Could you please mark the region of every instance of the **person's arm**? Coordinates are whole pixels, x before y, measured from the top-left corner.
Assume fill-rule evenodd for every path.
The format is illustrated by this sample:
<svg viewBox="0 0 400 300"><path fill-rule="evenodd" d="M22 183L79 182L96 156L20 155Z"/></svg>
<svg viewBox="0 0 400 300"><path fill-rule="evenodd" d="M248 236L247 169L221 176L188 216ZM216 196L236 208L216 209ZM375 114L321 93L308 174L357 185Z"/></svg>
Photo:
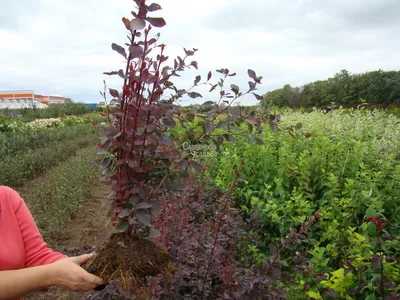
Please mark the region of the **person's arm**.
<svg viewBox="0 0 400 300"><path fill-rule="evenodd" d="M34 220L32 215L24 201L16 191L12 190L10 192L11 200L13 204L15 214L25 246L25 267L32 267L52 263L58 260L69 257L53 250L52 251L44 241Z"/></svg>
<svg viewBox="0 0 400 300"><path fill-rule="evenodd" d="M41 288L51 286L51 277L49 274L48 266L38 266L40 267L35 267L17 270L7 271L0 271L0 300L6 300L16 299L26 295Z"/></svg>
<svg viewBox="0 0 400 300"><path fill-rule="evenodd" d="M82 256L63 259L51 264L17 270L7 271L0 271L0 300L10 300L19 298L27 295L41 288L55 285L56 286L68 289L68 290L85 292L93 290L97 286L103 283L101 279L87 272L79 266L94 256L92 254L82 255Z"/></svg>

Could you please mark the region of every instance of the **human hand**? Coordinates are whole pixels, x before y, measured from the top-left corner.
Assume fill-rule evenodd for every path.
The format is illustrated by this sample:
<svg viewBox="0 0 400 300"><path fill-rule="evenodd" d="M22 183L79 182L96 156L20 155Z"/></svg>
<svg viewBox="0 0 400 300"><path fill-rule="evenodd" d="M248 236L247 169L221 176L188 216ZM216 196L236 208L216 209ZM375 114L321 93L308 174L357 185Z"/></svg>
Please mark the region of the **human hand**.
<svg viewBox="0 0 400 300"><path fill-rule="evenodd" d="M103 280L95 275L91 274L84 270L81 266L90 259L94 257L94 254L86 254L81 256L66 258L58 261L48 265L49 269L49 276L51 276L52 284L53 285L74 291L86 292L92 290L99 285L103 284Z"/></svg>

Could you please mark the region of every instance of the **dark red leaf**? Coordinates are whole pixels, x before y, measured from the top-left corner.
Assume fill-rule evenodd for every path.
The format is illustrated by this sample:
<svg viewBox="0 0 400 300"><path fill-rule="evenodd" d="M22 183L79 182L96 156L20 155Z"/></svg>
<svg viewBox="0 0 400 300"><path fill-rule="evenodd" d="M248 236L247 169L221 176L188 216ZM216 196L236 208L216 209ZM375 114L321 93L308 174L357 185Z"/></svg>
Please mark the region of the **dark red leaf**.
<svg viewBox="0 0 400 300"><path fill-rule="evenodd" d="M174 190L183 191L185 187L185 184L181 183L170 183L169 186L170 189Z"/></svg>
<svg viewBox="0 0 400 300"><path fill-rule="evenodd" d="M338 294L333 290L329 288L325 288L323 289L325 293L329 296L334 298L338 297Z"/></svg>
<svg viewBox="0 0 400 300"><path fill-rule="evenodd" d="M202 95L196 92L190 92L189 91L188 96L194 99L198 98L202 98Z"/></svg>
<svg viewBox="0 0 400 300"><path fill-rule="evenodd" d="M137 213L136 216L139 221L140 222L145 225L148 226L150 226L151 225L150 220L150 215L145 213Z"/></svg>
<svg viewBox="0 0 400 300"><path fill-rule="evenodd" d="M170 128L174 128L176 126L176 122L172 119L168 118L163 118L163 120L162 120L164 124Z"/></svg>
<svg viewBox="0 0 400 300"><path fill-rule="evenodd" d="M213 85L212 86L210 90L208 91L211 92L214 90L215 90L215 88L219 85L217 84Z"/></svg>
<svg viewBox="0 0 400 300"><path fill-rule="evenodd" d="M257 79L256 74L253 70L249 69L248 70L248 74L251 79L256 80Z"/></svg>
<svg viewBox="0 0 400 300"><path fill-rule="evenodd" d="M152 4L148 6L148 10L149 12L153 12L159 10L163 9L162 8L159 4L155 3L152 3Z"/></svg>
<svg viewBox="0 0 400 300"><path fill-rule="evenodd" d="M153 206L146 202L142 202L140 203L137 205L136 204L136 209L148 209L152 207Z"/></svg>
<svg viewBox="0 0 400 300"><path fill-rule="evenodd" d="M387 257L385 258L386 262L390 263L395 262L398 260L394 257Z"/></svg>
<svg viewBox="0 0 400 300"><path fill-rule="evenodd" d="M249 86L249 90L252 91L256 89L256 83L255 83L251 81L248 82Z"/></svg>
<svg viewBox="0 0 400 300"><path fill-rule="evenodd" d="M205 129L207 133L209 133L213 131L215 127L214 126L213 122L209 121L207 121L205 125Z"/></svg>
<svg viewBox="0 0 400 300"><path fill-rule="evenodd" d="M112 97L119 98L119 92L117 90L113 89L112 90L110 87L109 92Z"/></svg>
<svg viewBox="0 0 400 300"><path fill-rule="evenodd" d="M198 63L196 61L192 61L190 65L194 67L196 69L198 69Z"/></svg>
<svg viewBox="0 0 400 300"><path fill-rule="evenodd" d="M129 225L129 224L128 220L124 219L123 219L121 220L120 220L116 228L116 231L121 233L126 231L128 229Z"/></svg>
<svg viewBox="0 0 400 300"><path fill-rule="evenodd" d="M239 92L239 87L237 85L233 84L231 85L231 89L235 94L236 96Z"/></svg>
<svg viewBox="0 0 400 300"><path fill-rule="evenodd" d="M393 280L389 280L388 282L387 280L384 284L384 287L387 289L395 289L397 287Z"/></svg>
<svg viewBox="0 0 400 300"><path fill-rule="evenodd" d="M190 122L192 122L194 120L195 116L193 113L189 113L185 115L185 119Z"/></svg>
<svg viewBox="0 0 400 300"><path fill-rule="evenodd" d="M147 21L152 25L155 27L162 27L166 25L166 23L164 19L162 18L153 18L149 17L145 19Z"/></svg>
<svg viewBox="0 0 400 300"><path fill-rule="evenodd" d="M310 283L308 282L306 282L303 287L302 291L305 292L309 290L310 288Z"/></svg>
<svg viewBox="0 0 400 300"><path fill-rule="evenodd" d="M123 16L122 20L127 30L128 29L129 31L129 26L130 20L124 17Z"/></svg>
<svg viewBox="0 0 400 300"><path fill-rule="evenodd" d="M209 81L210 80L212 76L212 72L210 70L207 77L207 81Z"/></svg>
<svg viewBox="0 0 400 300"><path fill-rule="evenodd" d="M224 140L225 139L221 136L218 136L217 141L218 144L221 145L223 144Z"/></svg>
<svg viewBox="0 0 400 300"><path fill-rule="evenodd" d="M194 161L191 161L190 164L194 170L195 170L197 174L200 174L202 170L202 169L201 165Z"/></svg>
<svg viewBox="0 0 400 300"><path fill-rule="evenodd" d="M256 144L261 145L263 145L263 141L261 139L257 138L255 138L255 140Z"/></svg>
<svg viewBox="0 0 400 300"><path fill-rule="evenodd" d="M118 74L121 78L125 79L129 79L129 76L124 74L123 70L121 68L118 72Z"/></svg>
<svg viewBox="0 0 400 300"><path fill-rule="evenodd" d="M384 234L382 237L383 239L388 240L392 240L396 239L396 235L390 234Z"/></svg>
<svg viewBox="0 0 400 300"><path fill-rule="evenodd" d="M316 275L315 273L315 277L318 281L327 280L328 280L328 278L325 274L321 273L317 273Z"/></svg>
<svg viewBox="0 0 400 300"><path fill-rule="evenodd" d="M194 81L194 85L197 85L201 80L201 76L199 75L197 76L196 77Z"/></svg>
<svg viewBox="0 0 400 300"><path fill-rule="evenodd" d="M377 215L372 218L367 218L364 220L369 221L376 225L376 229L378 232L382 232L383 230L383 225L386 224L391 224L391 222L385 220L381 220L379 215Z"/></svg>
<svg viewBox="0 0 400 300"><path fill-rule="evenodd" d="M125 49L121 46L117 45L116 43L112 43L112 49L117 52L121 55L125 57L126 59L127 57L127 55Z"/></svg>
<svg viewBox="0 0 400 300"><path fill-rule="evenodd" d="M141 46L137 45L134 45L130 47L129 50L131 54L132 58L136 58L142 56L143 54L143 48Z"/></svg>
<svg viewBox="0 0 400 300"><path fill-rule="evenodd" d="M380 263L382 259L382 256L375 254L373 254L372 257L371 261L371 265L372 269L380 269Z"/></svg>
<svg viewBox="0 0 400 300"><path fill-rule="evenodd" d="M103 170L107 169L110 165L112 161L113 160L109 157L104 157L106 158L102 158L104 159L102 160L100 165Z"/></svg>
<svg viewBox="0 0 400 300"><path fill-rule="evenodd" d="M154 202L150 202L151 206L152 206L151 209L151 213L153 216L157 216L160 213L161 209L161 205L158 203Z"/></svg>
<svg viewBox="0 0 400 300"><path fill-rule="evenodd" d="M260 268L257 266L253 266L252 269L252 271L254 275L258 275L260 271Z"/></svg>
<svg viewBox="0 0 400 300"><path fill-rule="evenodd" d="M202 106L203 107L210 107L214 105L214 102L212 101L207 101L203 103Z"/></svg>
<svg viewBox="0 0 400 300"><path fill-rule="evenodd" d="M240 111L239 107L235 106L231 106L233 107L230 107L229 111L231 115L235 117L239 117L240 115Z"/></svg>
<svg viewBox="0 0 400 300"><path fill-rule="evenodd" d="M143 19L135 18L136 19L132 19L129 24L129 30L133 31L137 30L141 30L145 28L146 24L144 20Z"/></svg>
<svg viewBox="0 0 400 300"><path fill-rule="evenodd" d="M226 140L229 141L233 143L235 142L235 138L231 135L229 134L225 134L223 135Z"/></svg>
<svg viewBox="0 0 400 300"><path fill-rule="evenodd" d="M278 254L278 250L276 246L274 244L270 244L269 246L270 250L272 256L276 257Z"/></svg>
<svg viewBox="0 0 400 300"><path fill-rule="evenodd" d="M116 71L112 71L110 72L105 72L102 74L109 75L118 75L118 72Z"/></svg>
<svg viewBox="0 0 400 300"><path fill-rule="evenodd" d="M257 100L263 100L263 97L255 93L252 94L256 97Z"/></svg>

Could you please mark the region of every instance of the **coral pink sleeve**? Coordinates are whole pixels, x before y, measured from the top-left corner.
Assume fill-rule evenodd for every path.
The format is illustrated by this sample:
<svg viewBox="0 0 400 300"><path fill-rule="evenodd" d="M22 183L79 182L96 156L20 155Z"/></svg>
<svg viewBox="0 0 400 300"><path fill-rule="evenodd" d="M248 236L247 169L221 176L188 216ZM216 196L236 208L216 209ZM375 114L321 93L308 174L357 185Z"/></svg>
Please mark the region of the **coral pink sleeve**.
<svg viewBox="0 0 400 300"><path fill-rule="evenodd" d="M56 252L49 248L47 244L45 243L31 214L23 199L19 195L16 191L12 196L15 212L16 217L18 222L25 247L25 267L31 267L48 264L52 263L56 261L68 257L60 253Z"/></svg>

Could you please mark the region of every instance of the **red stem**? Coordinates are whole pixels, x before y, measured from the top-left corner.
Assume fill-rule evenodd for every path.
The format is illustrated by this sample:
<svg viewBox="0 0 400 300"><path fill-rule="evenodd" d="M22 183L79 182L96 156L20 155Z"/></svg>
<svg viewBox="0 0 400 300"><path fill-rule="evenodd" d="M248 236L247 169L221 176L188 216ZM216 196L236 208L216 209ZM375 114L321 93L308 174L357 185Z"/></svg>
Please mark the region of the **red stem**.
<svg viewBox="0 0 400 300"><path fill-rule="evenodd" d="M235 177L230 187L229 193L224 195L223 201L225 201L224 206L220 214L219 221L218 219L218 224L214 240L212 249L206 271L203 281L203 286L201 294L201 299L203 299L204 291L204 289L211 264L212 260L218 240L218 238L221 228L223 221L223 217L225 216L227 207L234 188L236 185L238 179L239 173L239 172L242 168L244 160L243 158L240 163L240 164L239 168L235 170Z"/></svg>

